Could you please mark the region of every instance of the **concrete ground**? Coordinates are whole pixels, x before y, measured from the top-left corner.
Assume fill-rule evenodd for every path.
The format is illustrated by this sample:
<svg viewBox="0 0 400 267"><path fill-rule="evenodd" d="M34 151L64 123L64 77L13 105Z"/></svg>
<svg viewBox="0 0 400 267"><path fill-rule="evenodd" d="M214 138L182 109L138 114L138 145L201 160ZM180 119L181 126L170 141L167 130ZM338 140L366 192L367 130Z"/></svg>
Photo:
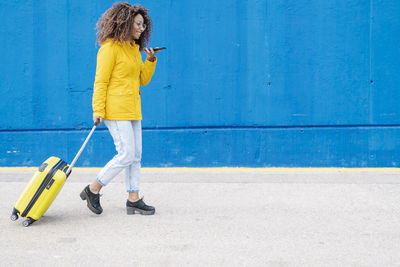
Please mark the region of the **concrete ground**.
<svg viewBox="0 0 400 267"><path fill-rule="evenodd" d="M146 202L157 207L155 216L126 215L125 208L126 196L122 173L104 190L101 202L105 212L99 216L91 213L79 196L82 188L95 178L97 170L75 169L54 203L41 219L28 228L23 227L21 218L14 223L9 219L12 207L35 170L0 169L0 266L228 266L400 266L400 172L396 170L369 171L332 169L254 170L245 169L187 170L151 169L142 171L142 190Z"/></svg>

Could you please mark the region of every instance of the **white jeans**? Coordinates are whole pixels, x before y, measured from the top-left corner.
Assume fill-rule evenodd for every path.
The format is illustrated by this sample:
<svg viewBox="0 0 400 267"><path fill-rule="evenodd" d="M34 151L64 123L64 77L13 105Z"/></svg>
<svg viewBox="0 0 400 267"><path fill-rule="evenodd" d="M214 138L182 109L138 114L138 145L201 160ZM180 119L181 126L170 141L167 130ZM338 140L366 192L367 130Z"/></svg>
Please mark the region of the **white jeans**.
<svg viewBox="0 0 400 267"><path fill-rule="evenodd" d="M141 120L123 121L105 120L104 122L113 138L116 149L118 154L111 159L100 172L97 177L98 182L102 185L105 186L118 174L125 168L125 179L127 190L127 192L139 192L140 186L140 173L141 163L142 147Z"/></svg>

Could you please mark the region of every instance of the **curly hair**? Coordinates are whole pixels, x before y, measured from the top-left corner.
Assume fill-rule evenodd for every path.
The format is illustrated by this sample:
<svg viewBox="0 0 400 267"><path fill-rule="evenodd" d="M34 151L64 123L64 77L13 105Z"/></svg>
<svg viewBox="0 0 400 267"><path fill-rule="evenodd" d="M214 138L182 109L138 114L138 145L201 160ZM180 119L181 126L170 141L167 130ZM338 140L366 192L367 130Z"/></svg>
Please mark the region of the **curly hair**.
<svg viewBox="0 0 400 267"><path fill-rule="evenodd" d="M115 41L122 42L124 41L133 42L133 29L135 16L139 14L143 16L146 27L138 40L134 40L139 46L141 52L149 44L152 31L152 22L148 12L149 10L138 4L132 5L127 2L117 2L103 14L96 24L97 34L97 42L101 45L107 38L111 38Z"/></svg>

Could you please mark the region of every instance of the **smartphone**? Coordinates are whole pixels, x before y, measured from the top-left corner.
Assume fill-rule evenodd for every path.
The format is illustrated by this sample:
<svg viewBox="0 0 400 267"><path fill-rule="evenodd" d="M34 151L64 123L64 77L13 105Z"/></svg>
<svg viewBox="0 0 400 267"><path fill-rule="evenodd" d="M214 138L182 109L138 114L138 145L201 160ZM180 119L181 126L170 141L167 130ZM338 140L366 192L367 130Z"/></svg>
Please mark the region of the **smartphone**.
<svg viewBox="0 0 400 267"><path fill-rule="evenodd" d="M153 48L154 52L156 52L160 51L164 49L166 49L166 47L157 47Z"/></svg>

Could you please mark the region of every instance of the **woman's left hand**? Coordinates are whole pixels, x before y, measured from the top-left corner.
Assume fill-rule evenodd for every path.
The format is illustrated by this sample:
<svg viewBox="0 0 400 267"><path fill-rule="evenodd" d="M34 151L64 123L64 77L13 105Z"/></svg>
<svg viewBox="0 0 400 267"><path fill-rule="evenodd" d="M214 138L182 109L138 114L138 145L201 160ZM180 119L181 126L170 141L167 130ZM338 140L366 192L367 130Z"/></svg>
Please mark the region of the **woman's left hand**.
<svg viewBox="0 0 400 267"><path fill-rule="evenodd" d="M155 53L157 53L160 51L155 52L152 48L145 48L144 51L145 52L147 56L147 60L148 60L152 62L154 62L155 58Z"/></svg>

